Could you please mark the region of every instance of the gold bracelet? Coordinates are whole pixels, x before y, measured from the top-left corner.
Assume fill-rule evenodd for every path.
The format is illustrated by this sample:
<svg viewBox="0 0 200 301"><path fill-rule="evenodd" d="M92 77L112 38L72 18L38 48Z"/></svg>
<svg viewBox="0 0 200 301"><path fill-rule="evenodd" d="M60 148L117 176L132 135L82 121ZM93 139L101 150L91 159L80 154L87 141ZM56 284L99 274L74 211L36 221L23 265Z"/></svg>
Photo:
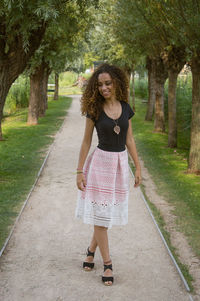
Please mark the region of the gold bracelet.
<svg viewBox="0 0 200 301"><path fill-rule="evenodd" d="M78 169L76 173L79 174L83 173L83 171L79 170Z"/></svg>

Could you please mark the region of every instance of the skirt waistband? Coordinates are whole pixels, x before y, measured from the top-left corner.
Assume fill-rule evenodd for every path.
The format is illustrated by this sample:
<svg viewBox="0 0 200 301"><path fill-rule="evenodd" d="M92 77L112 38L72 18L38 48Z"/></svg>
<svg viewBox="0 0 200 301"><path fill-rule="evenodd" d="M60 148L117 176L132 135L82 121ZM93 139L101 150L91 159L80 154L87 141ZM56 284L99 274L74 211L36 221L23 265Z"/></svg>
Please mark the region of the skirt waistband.
<svg viewBox="0 0 200 301"><path fill-rule="evenodd" d="M99 146L96 146L95 150L96 149L100 150L99 151L112 154L112 153L117 154L118 154L121 153L119 154L127 153L127 149L126 149L122 151L109 151L101 149Z"/></svg>

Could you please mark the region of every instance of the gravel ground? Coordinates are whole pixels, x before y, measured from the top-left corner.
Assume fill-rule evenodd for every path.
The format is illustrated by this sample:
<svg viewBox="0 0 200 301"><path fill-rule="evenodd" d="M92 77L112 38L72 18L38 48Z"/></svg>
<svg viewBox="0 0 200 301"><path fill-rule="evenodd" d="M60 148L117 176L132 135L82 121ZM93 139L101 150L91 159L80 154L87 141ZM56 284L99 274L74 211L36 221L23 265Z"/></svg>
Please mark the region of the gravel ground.
<svg viewBox="0 0 200 301"><path fill-rule="evenodd" d="M79 96L74 96L72 105L61 129L57 134L48 160L36 186L18 223L7 247L0 261L0 301L7 301L130 301L190 301L189 297L154 225L142 199L140 189L133 188L134 181L130 176L129 222L127 226L113 228L109 230L110 247L114 270L115 282L112 287L105 287L100 280L103 269L102 262L98 249L95 258L95 269L91 272L83 272L82 263L92 232L92 226L86 225L74 218L77 192L75 181L75 173L79 151L84 129L84 118L80 118L79 101ZM95 136L91 150L96 146L97 140Z"/></svg>

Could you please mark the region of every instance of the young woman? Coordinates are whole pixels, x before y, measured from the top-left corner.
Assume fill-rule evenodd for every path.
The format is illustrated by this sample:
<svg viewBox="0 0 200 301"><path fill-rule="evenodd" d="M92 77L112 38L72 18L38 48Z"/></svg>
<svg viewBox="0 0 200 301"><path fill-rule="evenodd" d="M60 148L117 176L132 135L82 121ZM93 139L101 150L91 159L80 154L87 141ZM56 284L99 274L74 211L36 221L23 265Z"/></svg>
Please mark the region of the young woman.
<svg viewBox="0 0 200 301"><path fill-rule="evenodd" d="M105 285L112 285L114 278L112 272L112 264L109 252L107 229L112 227L112 225L125 225L128 221L128 198L129 188L128 151L135 164L136 169L135 176L135 187L139 186L141 182L141 170L134 140L132 133L131 118L134 114L128 103L128 84L127 79L123 71L118 67L107 64L103 64L94 72L89 81L81 100L81 110L83 115L86 115L86 120L85 131L80 151L77 172L77 184L79 191L76 212L76 217L82 218L83 222L94 225L94 230L90 245L87 250L87 256L83 264L84 271L91 271L94 266L93 258L98 245L104 264L104 271L102 280ZM98 145L93 152L87 159L87 157L91 144L94 127L96 128L98 137Z"/></svg>

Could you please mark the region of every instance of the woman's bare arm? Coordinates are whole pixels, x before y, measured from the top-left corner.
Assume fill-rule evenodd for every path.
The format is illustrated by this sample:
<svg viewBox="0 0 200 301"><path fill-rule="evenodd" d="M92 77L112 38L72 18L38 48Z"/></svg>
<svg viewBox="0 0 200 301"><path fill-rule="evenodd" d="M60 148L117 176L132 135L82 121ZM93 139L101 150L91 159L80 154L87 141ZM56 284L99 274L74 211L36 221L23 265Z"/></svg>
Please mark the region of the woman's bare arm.
<svg viewBox="0 0 200 301"><path fill-rule="evenodd" d="M86 159L91 145L93 132L94 128L94 123L90 118L86 118L85 129L84 135L82 143L79 154L79 157L77 169L82 170ZM86 184L85 178L83 174L81 173L79 174L77 174L77 183L78 189L83 190Z"/></svg>
<svg viewBox="0 0 200 301"><path fill-rule="evenodd" d="M141 169L137 152L136 147L136 146L132 132L132 127L131 120L129 120L129 124L126 141L126 145L129 153L134 162L136 168L135 177L135 187L139 186L141 182Z"/></svg>

